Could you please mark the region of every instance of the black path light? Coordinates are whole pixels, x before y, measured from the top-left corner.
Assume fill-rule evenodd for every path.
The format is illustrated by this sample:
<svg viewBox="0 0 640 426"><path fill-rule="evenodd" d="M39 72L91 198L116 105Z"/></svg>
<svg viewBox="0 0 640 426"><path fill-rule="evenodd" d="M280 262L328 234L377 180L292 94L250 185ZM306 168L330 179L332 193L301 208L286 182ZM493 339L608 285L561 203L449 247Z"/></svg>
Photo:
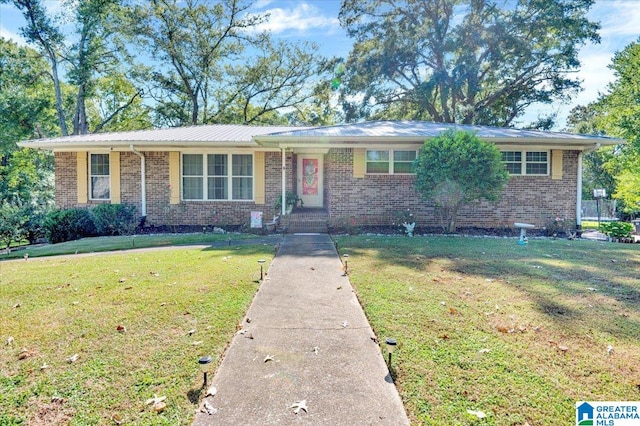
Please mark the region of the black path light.
<svg viewBox="0 0 640 426"><path fill-rule="evenodd" d="M260 279L262 282L264 275L263 270L263 266L265 262L264 258L257 261L260 265Z"/></svg>
<svg viewBox="0 0 640 426"><path fill-rule="evenodd" d="M346 254L343 255L344 261L344 276L348 275L348 262L349 254L344 253Z"/></svg>
<svg viewBox="0 0 640 426"><path fill-rule="evenodd" d="M211 356L207 355L199 358L198 361L199 366L203 373L204 377L204 386L208 385L207 384L207 374L209 370L212 360Z"/></svg>
<svg viewBox="0 0 640 426"><path fill-rule="evenodd" d="M388 355L388 362L389 368L391 368L391 364L392 354L396 348L397 347L397 343L396 339L392 338L387 338L385 342L386 344Z"/></svg>

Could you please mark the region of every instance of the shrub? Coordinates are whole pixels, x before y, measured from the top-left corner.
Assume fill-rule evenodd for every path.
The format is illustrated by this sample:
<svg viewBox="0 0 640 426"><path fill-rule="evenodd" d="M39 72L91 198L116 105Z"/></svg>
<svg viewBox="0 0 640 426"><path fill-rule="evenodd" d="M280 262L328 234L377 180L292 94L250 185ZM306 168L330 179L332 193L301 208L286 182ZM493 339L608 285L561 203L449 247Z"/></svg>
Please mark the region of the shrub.
<svg viewBox="0 0 640 426"><path fill-rule="evenodd" d="M630 238L633 230L633 225L629 223L625 222L608 222L600 224L600 230L608 236L612 238Z"/></svg>
<svg viewBox="0 0 640 426"><path fill-rule="evenodd" d="M96 235L96 229L91 214L87 209L69 209L55 210L49 213L44 221L43 227L45 231L45 235L48 241L55 244L61 242L69 241Z"/></svg>
<svg viewBox="0 0 640 426"><path fill-rule="evenodd" d="M107 236L126 235L133 233L138 223L138 218L136 214L136 207L128 204L101 204L92 209L93 220L98 234Z"/></svg>

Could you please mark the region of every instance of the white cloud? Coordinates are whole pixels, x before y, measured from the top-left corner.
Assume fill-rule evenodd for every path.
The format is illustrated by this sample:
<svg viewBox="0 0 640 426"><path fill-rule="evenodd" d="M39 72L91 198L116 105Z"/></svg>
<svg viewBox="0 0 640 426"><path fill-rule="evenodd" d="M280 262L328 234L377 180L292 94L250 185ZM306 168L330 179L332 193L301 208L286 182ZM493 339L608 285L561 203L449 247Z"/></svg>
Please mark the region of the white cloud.
<svg viewBox="0 0 640 426"><path fill-rule="evenodd" d="M0 37L2 37L6 39L12 40L18 44L24 46L28 45L27 44L25 40L22 36L7 29L4 26L0 25Z"/></svg>
<svg viewBox="0 0 640 426"><path fill-rule="evenodd" d="M337 17L331 17L323 16L320 9L308 3L296 3L295 7L291 8L274 8L263 11L270 15L268 21L258 26L257 30L262 31L270 31L276 34L291 30L302 32L314 29L325 29L332 31L339 27L339 23Z"/></svg>
<svg viewBox="0 0 640 426"><path fill-rule="evenodd" d="M624 37L630 36L637 38L640 34L640 30L639 26L640 20L640 5L637 0L620 0L616 1L597 1L589 15L600 21L602 27L601 36L603 40L603 44L608 44L611 38Z"/></svg>

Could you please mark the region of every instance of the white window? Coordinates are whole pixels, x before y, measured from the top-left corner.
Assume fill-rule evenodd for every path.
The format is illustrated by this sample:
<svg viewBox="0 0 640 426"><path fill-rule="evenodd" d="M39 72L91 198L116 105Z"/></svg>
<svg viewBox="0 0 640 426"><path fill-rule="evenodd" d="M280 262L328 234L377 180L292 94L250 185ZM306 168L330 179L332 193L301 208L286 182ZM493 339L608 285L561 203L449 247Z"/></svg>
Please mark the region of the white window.
<svg viewBox="0 0 640 426"><path fill-rule="evenodd" d="M182 154L182 195L184 200L253 200L253 155L249 154Z"/></svg>
<svg viewBox="0 0 640 426"><path fill-rule="evenodd" d="M501 153L503 162L508 172L513 175L548 175L549 171L549 155L548 151L502 151Z"/></svg>
<svg viewBox="0 0 640 426"><path fill-rule="evenodd" d="M415 174L414 163L417 152L414 150L367 150L366 155L366 173L371 174Z"/></svg>
<svg viewBox="0 0 640 426"><path fill-rule="evenodd" d="M90 154L90 199L95 200L110 200L110 173L109 154Z"/></svg>

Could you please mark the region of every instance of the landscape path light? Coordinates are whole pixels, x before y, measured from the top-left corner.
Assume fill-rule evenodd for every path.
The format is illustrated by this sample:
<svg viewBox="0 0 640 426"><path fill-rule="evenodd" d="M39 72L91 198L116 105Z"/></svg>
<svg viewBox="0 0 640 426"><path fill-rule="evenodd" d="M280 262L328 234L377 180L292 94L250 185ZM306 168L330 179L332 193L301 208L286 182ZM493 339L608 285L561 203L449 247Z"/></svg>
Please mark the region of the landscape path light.
<svg viewBox="0 0 640 426"><path fill-rule="evenodd" d="M345 253L343 256L344 260L344 276L348 275L348 262L349 254Z"/></svg>
<svg viewBox="0 0 640 426"><path fill-rule="evenodd" d="M260 265L260 279L262 282L264 275L263 270L263 266L265 262L264 258L257 261Z"/></svg>
<svg viewBox="0 0 640 426"><path fill-rule="evenodd" d="M396 339L392 338L387 338L385 342L386 344L388 355L388 360L389 368L391 368L391 364L392 354L396 348L397 347L397 343Z"/></svg>
<svg viewBox="0 0 640 426"><path fill-rule="evenodd" d="M211 356L207 355L199 358L198 361L199 366L203 373L204 377L204 386L208 385L207 384L207 374L209 370L212 360Z"/></svg>

